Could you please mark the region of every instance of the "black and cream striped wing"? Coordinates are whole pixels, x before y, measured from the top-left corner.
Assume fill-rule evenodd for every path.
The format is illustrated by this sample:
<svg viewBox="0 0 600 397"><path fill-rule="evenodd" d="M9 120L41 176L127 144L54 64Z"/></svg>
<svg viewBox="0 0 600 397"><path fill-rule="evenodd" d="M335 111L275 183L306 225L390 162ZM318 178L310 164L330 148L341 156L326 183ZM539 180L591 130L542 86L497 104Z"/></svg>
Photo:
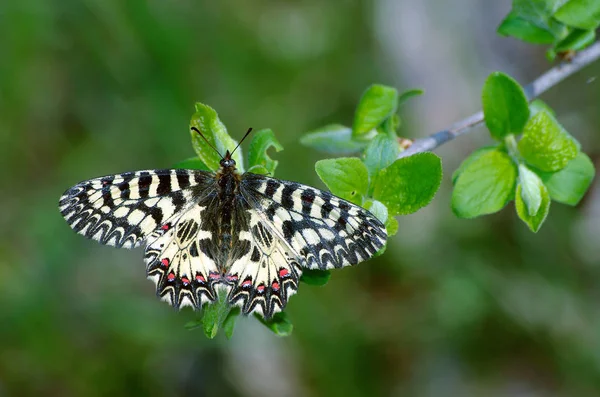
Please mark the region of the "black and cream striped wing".
<svg viewBox="0 0 600 397"><path fill-rule="evenodd" d="M148 170L111 175L84 181L72 187L64 193L59 202L59 207L62 215L73 230L80 234L104 244L127 248L140 246L151 233L182 213L193 204L196 195L214 184L214 174L208 172L192 170L172 169L174 170Z"/></svg>
<svg viewBox="0 0 600 397"><path fill-rule="evenodd" d="M246 174L242 181L243 193L257 210L266 225L289 246L289 251L297 256L302 267L324 270L354 265L370 258L385 244L387 237L385 226L374 215L362 208L327 192L294 182L285 181L254 174Z"/></svg>

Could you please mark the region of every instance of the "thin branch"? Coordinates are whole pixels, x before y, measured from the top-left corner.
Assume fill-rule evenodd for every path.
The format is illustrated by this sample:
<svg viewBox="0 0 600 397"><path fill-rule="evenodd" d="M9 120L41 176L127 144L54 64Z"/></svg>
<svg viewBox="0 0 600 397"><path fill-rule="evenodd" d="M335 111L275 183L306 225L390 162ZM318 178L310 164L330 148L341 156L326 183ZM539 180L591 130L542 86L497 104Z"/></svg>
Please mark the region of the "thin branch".
<svg viewBox="0 0 600 397"><path fill-rule="evenodd" d="M575 55L572 60L563 62L545 73L524 88L525 93L529 101L534 99L561 81L593 62L600 58L600 41L596 43ZM425 138L421 138L414 141L408 149L399 154L399 158L406 157L421 152L433 150L443 144L471 131L475 127L483 123L484 119L483 112L479 112L468 117L456 123L449 128L435 133Z"/></svg>

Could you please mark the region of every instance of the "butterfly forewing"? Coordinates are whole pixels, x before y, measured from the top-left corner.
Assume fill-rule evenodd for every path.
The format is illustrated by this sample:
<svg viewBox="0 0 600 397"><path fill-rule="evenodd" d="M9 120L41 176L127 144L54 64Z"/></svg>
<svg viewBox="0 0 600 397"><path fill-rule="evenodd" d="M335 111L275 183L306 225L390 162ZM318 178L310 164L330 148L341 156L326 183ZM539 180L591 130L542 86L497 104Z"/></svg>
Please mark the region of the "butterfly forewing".
<svg viewBox="0 0 600 397"><path fill-rule="evenodd" d="M77 184L62 196L59 204L61 213L76 232L105 244L129 248L145 244L146 275L156 283L157 295L175 307L191 306L198 309L205 303L215 300L218 288L227 290L229 304L240 306L244 314L257 313L267 318L284 309L290 296L296 292L303 268L324 270L356 264L373 256L384 244L387 236L384 225L368 211L323 191L296 183L249 173L239 175L233 166L224 166L218 173L190 170L154 170L126 173L94 179Z"/></svg>
<svg viewBox="0 0 600 397"><path fill-rule="evenodd" d="M82 182L67 190L61 198L59 204L61 213L68 223L76 232L101 243L118 247L132 248L140 245L148 235L172 218L180 216L193 202L194 192L205 190L205 186L215 182L210 173L191 170L145 170L101 177Z"/></svg>

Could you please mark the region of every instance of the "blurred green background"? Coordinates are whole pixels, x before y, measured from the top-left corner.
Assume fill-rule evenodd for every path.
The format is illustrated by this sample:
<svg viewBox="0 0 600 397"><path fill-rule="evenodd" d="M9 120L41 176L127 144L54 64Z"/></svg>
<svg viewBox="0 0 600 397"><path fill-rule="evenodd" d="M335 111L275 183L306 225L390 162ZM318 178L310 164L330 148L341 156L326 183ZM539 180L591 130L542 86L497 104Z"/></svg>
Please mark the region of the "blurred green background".
<svg viewBox="0 0 600 397"><path fill-rule="evenodd" d="M401 109L403 136L420 137L446 127L480 108L480 89L488 73L501 69L525 84L550 67L543 57L544 49L496 36L495 28L510 9L510 1L458 0L451 4L435 0L235 1L7 0L0 2L0 218L0 396L265 396L434 396L465 395L506 396L592 396L600 394L600 190L597 180L579 207L553 205L547 222L536 236L516 217L512 203L502 213L475 220L456 220L449 207L451 173L471 150L490 141L483 129L449 143L438 150L444 161L445 178L434 203L413 215L399 218L400 228L384 256L352 268L335 271L327 287L302 286L287 308L295 327L292 337L280 339L252 318L239 320L233 340L207 340L201 330L189 331L182 326L196 316L189 308L179 313L155 298L154 285L146 279L141 250L115 250L73 234L58 212L57 201L62 192L80 180L123 171L166 167L193 155L187 128L195 100L214 106L233 137L239 138L248 127L273 129L286 150L274 156L281 162L276 176L322 187L314 171L314 162L325 156L297 144L302 133L333 121L351 125L354 107L367 84L392 84L400 90L423 87L427 92ZM558 118L598 165L599 65L595 64L552 89L543 99L556 110Z"/></svg>

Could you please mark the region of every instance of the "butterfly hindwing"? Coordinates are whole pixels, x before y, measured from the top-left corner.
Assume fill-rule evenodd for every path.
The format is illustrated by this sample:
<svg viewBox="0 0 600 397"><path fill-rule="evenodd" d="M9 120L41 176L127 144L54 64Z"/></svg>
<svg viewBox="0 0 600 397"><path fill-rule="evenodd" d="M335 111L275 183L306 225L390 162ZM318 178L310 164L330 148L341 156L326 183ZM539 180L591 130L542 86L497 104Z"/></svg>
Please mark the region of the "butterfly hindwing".
<svg viewBox="0 0 600 397"><path fill-rule="evenodd" d="M206 215L206 206L195 203L177 219L164 225L149 236L144 258L147 266L147 276L155 282L158 296L177 308L188 306L200 309L205 302L214 301L216 296L215 286L222 280L217 264L206 252L206 247L212 239L212 232L201 229L201 221Z"/></svg>
<svg viewBox="0 0 600 397"><path fill-rule="evenodd" d="M280 311L286 306L288 298L297 291L299 279L302 273L298 258L292 253L287 243L279 237L264 220L263 214L258 210L253 208L246 211L249 216L248 230L241 233L240 238L246 239L250 244L250 248L246 254L234 260L230 265L225 278L230 286L228 298L230 304L240 306L244 314L255 312L267 318Z"/></svg>
<svg viewBox="0 0 600 397"><path fill-rule="evenodd" d="M67 190L61 198L59 204L61 213L68 223L76 232L101 243L118 247L132 248L140 245L148 235L172 218L177 216L189 206L195 191L202 190L203 186L215 181L211 173L201 171L176 169L178 170L150 170L124 173L97 178L82 182Z"/></svg>

